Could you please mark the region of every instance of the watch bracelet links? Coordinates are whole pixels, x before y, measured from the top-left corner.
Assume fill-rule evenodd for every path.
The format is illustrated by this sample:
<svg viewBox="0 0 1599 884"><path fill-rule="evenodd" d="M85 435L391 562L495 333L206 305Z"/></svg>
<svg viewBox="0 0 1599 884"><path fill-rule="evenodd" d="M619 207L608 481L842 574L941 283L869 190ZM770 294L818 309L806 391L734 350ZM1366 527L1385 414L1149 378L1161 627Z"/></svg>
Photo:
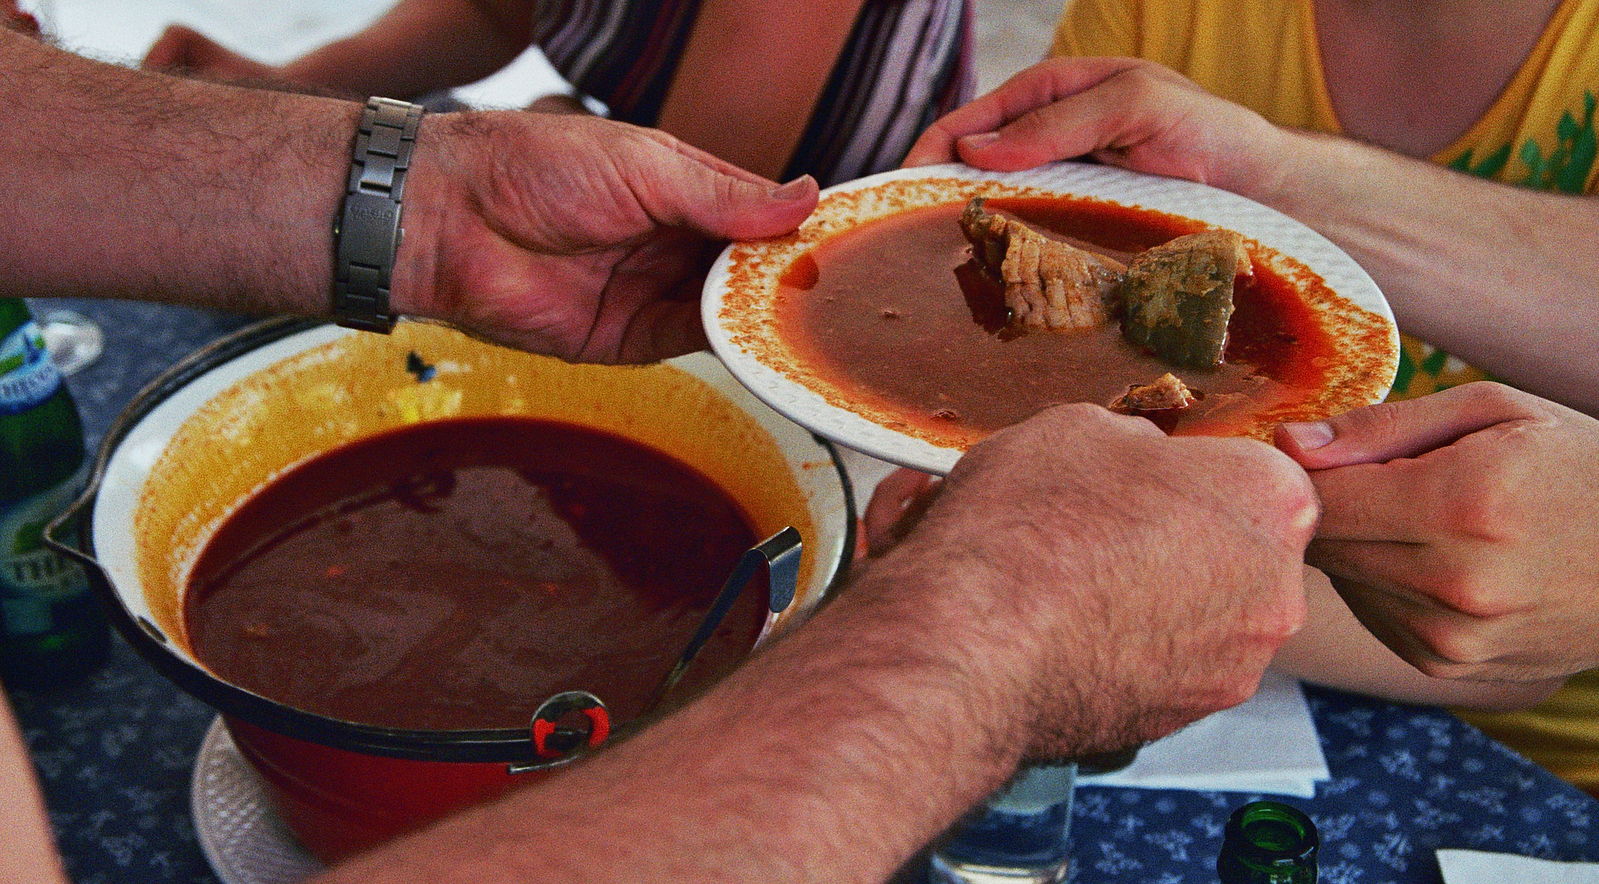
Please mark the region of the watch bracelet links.
<svg viewBox="0 0 1599 884"><path fill-rule="evenodd" d="M346 193L334 226L334 269L332 311L339 326L384 333L391 331L396 320L389 303L391 279L403 231L400 221L405 184L424 108L418 105L375 96L365 103L355 141Z"/></svg>

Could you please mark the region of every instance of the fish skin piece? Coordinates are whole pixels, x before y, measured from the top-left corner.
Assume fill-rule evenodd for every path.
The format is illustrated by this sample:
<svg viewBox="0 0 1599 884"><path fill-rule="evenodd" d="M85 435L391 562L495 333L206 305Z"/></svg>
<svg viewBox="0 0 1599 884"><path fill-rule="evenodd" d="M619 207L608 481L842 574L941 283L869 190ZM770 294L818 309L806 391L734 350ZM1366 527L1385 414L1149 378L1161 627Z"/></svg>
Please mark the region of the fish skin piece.
<svg viewBox="0 0 1599 884"><path fill-rule="evenodd" d="M1252 265L1242 236L1234 231L1209 230L1182 236L1138 254L1130 262L1119 289L1123 310L1123 332L1128 339L1153 351L1159 358L1178 367L1211 368L1222 363L1226 347L1228 322L1234 310L1233 295L1237 276L1252 276Z"/></svg>

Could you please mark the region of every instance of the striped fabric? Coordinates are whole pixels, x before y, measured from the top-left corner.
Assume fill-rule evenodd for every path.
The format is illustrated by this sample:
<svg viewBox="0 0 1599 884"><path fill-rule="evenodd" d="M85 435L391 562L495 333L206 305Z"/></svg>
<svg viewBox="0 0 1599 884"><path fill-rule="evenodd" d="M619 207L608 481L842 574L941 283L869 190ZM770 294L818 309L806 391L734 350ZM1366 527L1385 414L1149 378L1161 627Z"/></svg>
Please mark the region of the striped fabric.
<svg viewBox="0 0 1599 884"><path fill-rule="evenodd" d="M809 172L825 185L896 167L917 136L933 120L971 97L974 84L972 68L972 0L866 0L784 175L784 180ZM557 70L582 93L605 102L614 118L645 126L655 124L698 11L698 0L551 0L537 4L533 36Z"/></svg>

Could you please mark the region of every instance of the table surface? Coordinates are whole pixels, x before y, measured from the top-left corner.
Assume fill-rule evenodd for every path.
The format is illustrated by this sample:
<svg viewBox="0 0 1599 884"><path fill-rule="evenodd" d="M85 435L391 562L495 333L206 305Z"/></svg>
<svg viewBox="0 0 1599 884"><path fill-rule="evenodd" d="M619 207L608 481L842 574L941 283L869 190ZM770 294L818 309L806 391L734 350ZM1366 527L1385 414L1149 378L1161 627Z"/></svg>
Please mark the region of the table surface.
<svg viewBox="0 0 1599 884"><path fill-rule="evenodd" d="M1311 800L1288 799L1312 814L1323 840L1321 879L1325 884L1441 881L1433 851L1440 847L1471 848L1563 860L1599 861L1599 803L1439 709L1406 707L1313 687L1309 701L1333 778ZM198 747L214 712L152 671L119 639L106 666L82 684L49 693L17 692L12 698L41 776L69 873L80 884L108 882L215 882L192 829L188 786ZM1255 795L1093 787L1078 790L1074 818L1074 881L1161 884L1210 881L1222 825L1231 810ZM148 380L192 349L248 321L242 317L147 304L60 301L35 303L36 314L64 305L99 320L107 335L105 356L69 381L95 446L116 414Z"/></svg>

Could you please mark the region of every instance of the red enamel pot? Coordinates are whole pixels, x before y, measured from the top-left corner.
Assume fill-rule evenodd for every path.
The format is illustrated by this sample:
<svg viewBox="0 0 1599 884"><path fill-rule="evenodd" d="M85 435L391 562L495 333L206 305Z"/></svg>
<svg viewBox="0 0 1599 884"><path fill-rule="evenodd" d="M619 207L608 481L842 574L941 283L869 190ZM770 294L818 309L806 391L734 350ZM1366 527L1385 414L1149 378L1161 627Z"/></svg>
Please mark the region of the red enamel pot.
<svg viewBox="0 0 1599 884"><path fill-rule="evenodd" d="M404 323L388 337L299 320L273 320L242 331L188 357L148 387L120 417L101 447L89 491L50 532L57 546L85 563L125 638L159 671L219 711L289 827L310 851L326 861L349 855L537 777L510 770L535 758L530 729L435 731L403 730L332 719L276 701L220 679L193 655L186 634L182 609L188 571L220 522L274 475L324 451L407 424L453 417L516 415L557 419L612 432L672 454L705 474L738 502L761 537L793 525L804 542L793 602L768 616L760 642L794 625L817 605L845 567L855 544L851 492L833 448L754 399L707 353L644 368L580 366L487 345L442 327ZM417 373L417 358L432 371Z"/></svg>

